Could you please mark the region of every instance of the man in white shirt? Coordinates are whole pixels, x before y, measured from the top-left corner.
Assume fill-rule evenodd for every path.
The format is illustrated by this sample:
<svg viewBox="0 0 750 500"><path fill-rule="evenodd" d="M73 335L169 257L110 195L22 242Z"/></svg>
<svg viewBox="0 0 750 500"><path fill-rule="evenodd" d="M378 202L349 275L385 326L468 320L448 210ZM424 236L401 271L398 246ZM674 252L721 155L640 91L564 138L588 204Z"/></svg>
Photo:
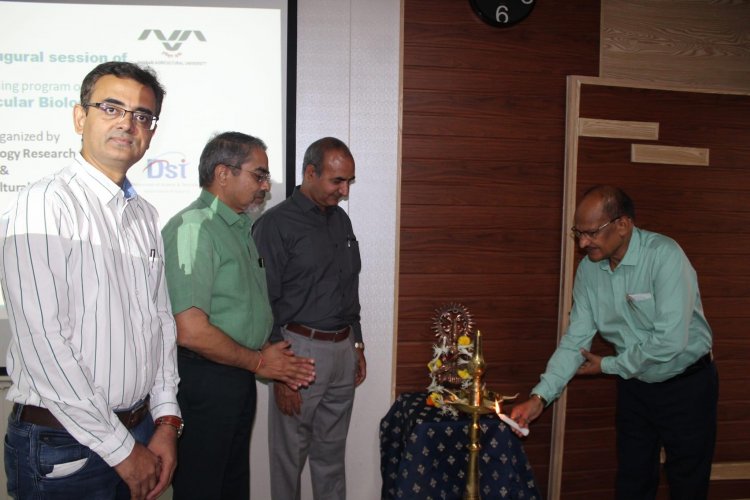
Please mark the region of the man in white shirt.
<svg viewBox="0 0 750 500"><path fill-rule="evenodd" d="M125 173L144 156L155 130L165 91L153 72L130 63L110 62L99 65L86 76L81 87L81 102L74 107L74 127L82 139L82 149L70 166L30 185L0 219L0 280L6 300L12 336L6 364L13 383L7 397L15 403L5 440L5 461L9 494L15 498L157 498L169 485L176 463L176 440L183 426L176 399L177 385L175 326L164 281L163 247L155 208L136 194Z"/></svg>

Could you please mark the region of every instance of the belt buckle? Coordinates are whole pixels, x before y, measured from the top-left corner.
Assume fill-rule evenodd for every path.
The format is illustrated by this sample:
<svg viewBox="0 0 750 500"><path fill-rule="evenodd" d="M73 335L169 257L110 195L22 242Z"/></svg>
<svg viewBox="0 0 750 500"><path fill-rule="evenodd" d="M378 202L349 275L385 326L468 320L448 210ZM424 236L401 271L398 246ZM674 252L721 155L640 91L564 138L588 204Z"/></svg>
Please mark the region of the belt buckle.
<svg viewBox="0 0 750 500"><path fill-rule="evenodd" d="M324 340L325 337L327 332L322 331L315 328L309 328L308 326L309 330L309 335L308 337L312 340Z"/></svg>
<svg viewBox="0 0 750 500"><path fill-rule="evenodd" d="M311 329L311 335L310 337L312 340L327 341L327 342L334 341L336 337L336 332L332 332L319 330L315 329Z"/></svg>
<svg viewBox="0 0 750 500"><path fill-rule="evenodd" d="M120 420L126 428L130 429L132 426L132 422L134 414L134 410L129 412L120 414L119 417Z"/></svg>
<svg viewBox="0 0 750 500"><path fill-rule="evenodd" d="M143 415L148 408L149 397L147 397L138 402L135 406L128 410L115 411L115 412L122 423L129 429L133 427Z"/></svg>

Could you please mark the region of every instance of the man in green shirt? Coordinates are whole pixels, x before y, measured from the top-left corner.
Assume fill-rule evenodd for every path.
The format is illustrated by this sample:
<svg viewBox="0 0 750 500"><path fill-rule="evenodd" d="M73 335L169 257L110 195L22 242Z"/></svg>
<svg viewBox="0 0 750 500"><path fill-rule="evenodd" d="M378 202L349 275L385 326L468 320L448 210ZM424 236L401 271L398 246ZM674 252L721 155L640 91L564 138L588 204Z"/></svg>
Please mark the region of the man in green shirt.
<svg viewBox="0 0 750 500"><path fill-rule="evenodd" d="M285 383L295 390L312 382L315 375L312 359L293 356L288 342L268 343L273 321L267 290L265 270L251 235L252 221L246 211L263 203L270 181L266 145L259 139L235 131L216 135L205 147L200 157L199 180L202 190L198 199L173 217L163 229L167 285L177 326L178 367L181 378L178 395L184 418L185 432L178 444L178 467L173 482L174 499L193 498L249 499L249 445L256 404L255 374Z"/></svg>
<svg viewBox="0 0 750 500"><path fill-rule="evenodd" d="M609 186L596 186L585 193L576 210L573 234L587 255L578 265L573 292L574 302L567 331L550 359L539 384L533 388L530 399L512 409L511 417L524 427L539 416L546 405L556 399L574 375L612 374L618 376L617 415L616 419L618 458L616 490L618 499L654 498L658 487L660 446L665 448L667 460L665 467L672 498L706 499L715 444L718 391L718 375L711 355L712 333L704 315L695 271L680 246L671 238L634 227L635 212L633 202L622 190ZM597 332L615 347L616 355L602 357L589 352L593 337Z"/></svg>

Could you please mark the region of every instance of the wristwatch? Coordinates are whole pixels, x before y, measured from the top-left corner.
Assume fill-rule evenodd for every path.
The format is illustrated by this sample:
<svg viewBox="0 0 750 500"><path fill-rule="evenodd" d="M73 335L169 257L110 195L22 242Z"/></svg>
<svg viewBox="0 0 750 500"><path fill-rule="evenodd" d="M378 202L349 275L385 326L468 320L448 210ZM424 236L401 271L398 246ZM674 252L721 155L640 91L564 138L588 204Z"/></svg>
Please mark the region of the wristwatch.
<svg viewBox="0 0 750 500"><path fill-rule="evenodd" d="M543 408L547 406L547 400L543 397L540 395L536 393L532 393L534 394L531 394L530 398L537 398L543 404Z"/></svg>
<svg viewBox="0 0 750 500"><path fill-rule="evenodd" d="M176 429L178 438L182 435L184 427L184 422L182 418L172 415L168 415L166 416L162 416L157 418L154 422L155 426L162 425L168 425Z"/></svg>
<svg viewBox="0 0 750 500"><path fill-rule="evenodd" d="M355 342L354 347L357 349L361 349L363 352L365 348L365 344L362 342Z"/></svg>

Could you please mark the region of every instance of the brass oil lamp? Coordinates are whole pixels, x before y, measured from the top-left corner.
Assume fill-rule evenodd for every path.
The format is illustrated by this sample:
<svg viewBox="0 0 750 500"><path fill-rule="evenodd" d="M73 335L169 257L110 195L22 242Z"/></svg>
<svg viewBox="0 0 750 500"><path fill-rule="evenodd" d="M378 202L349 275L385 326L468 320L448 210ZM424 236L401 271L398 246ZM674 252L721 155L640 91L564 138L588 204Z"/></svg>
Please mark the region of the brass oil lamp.
<svg viewBox="0 0 750 500"><path fill-rule="evenodd" d="M479 415L495 413L506 422L510 419L501 413L503 402L513 400L519 395L509 396L499 395L485 389L484 382L484 376L486 369L486 364L483 356L481 331L477 330L475 337L473 355L467 367L472 380L471 385L457 394L452 393L450 398L446 399L445 403L452 405L462 412L471 415L469 454L466 485L463 497L464 500L480 500L478 460L479 460L481 429L479 423Z"/></svg>

